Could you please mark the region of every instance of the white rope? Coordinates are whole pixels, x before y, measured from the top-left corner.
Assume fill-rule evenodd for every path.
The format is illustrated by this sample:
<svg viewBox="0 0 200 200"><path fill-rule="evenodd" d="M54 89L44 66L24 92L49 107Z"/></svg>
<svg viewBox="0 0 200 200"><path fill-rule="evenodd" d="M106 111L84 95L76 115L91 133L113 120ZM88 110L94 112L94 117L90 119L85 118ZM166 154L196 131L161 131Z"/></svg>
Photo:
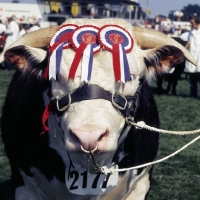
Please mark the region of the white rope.
<svg viewBox="0 0 200 200"><path fill-rule="evenodd" d="M120 169L114 169L108 168L105 166L104 165L101 169L102 172L106 174L116 172L120 172L130 170L136 169L144 167L155 164L162 162L168 159L173 156L174 156L186 148L190 145L192 144L199 139L200 139L200 135L194 139L190 142L185 145L181 148L173 153L163 158L153 162L151 162L144 164L133 167Z"/></svg>
<svg viewBox="0 0 200 200"><path fill-rule="evenodd" d="M136 123L129 121L128 121L129 123L139 129L146 129L148 130L157 132L162 133L172 134L179 135L189 135L193 134L200 133L200 129L195 130L191 131L171 131L160 129L146 125L144 121L141 121Z"/></svg>
<svg viewBox="0 0 200 200"><path fill-rule="evenodd" d="M200 139L200 135L199 135L190 142L185 145L181 148L173 153L161 159L151 162L140 165L134 167L119 169L114 169L108 168L105 166L101 167L101 171L105 174L107 174L115 172L121 172L129 170L132 170L145 167L162 162L168 159L173 156L174 156L180 152L185 149L199 139ZM170 131L159 129L152 127L151 127L147 125L142 121L137 123L131 122L129 121L130 124L136 126L136 128L143 129L143 128L147 129L151 131L156 131L156 132L172 134L182 135L199 133L200 131L200 129L192 131Z"/></svg>

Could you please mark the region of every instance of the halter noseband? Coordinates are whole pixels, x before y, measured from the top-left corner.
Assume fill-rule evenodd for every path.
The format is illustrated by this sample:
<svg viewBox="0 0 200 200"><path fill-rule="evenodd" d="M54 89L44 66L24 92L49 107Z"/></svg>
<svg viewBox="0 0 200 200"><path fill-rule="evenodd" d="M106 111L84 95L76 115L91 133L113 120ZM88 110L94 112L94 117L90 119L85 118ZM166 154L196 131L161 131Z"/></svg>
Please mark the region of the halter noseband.
<svg viewBox="0 0 200 200"><path fill-rule="evenodd" d="M120 111L124 116L126 118L134 117L136 111L139 104L141 85L139 87L136 92L133 96L124 96L120 94L116 93L112 93L95 84L84 84L78 88L71 94L65 94L58 98L54 97L50 98L50 102L54 105L54 111L58 112L62 112L69 108L69 106L73 103L82 101L86 100L99 99L104 99L110 101L114 107Z"/></svg>

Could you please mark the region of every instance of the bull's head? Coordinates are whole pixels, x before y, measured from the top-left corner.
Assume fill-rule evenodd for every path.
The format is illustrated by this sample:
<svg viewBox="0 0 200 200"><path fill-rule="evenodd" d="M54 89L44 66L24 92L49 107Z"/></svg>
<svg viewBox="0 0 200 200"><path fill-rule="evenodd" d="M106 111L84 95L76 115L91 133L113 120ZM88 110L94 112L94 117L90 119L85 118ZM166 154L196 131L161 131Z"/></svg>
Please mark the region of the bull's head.
<svg viewBox="0 0 200 200"><path fill-rule="evenodd" d="M124 126L125 122L124 116L121 112L121 109L112 102L103 98L98 98L86 100L81 97L79 101L74 101L68 106L70 97L69 94L74 94L75 90L83 85L81 78L82 71L81 62L79 63L73 79L69 79L69 72L75 57L76 51L72 48L62 49L62 57L60 61L60 66L59 73L57 73L55 79L51 78L51 91L53 98L57 103L57 112L61 111L59 115L60 126L64 134L64 140L65 146L73 162L80 164L88 169L88 164L87 157L92 151L96 162L101 166L111 163L118 144L118 140L120 133ZM89 84L99 86L103 88L103 92L108 92L109 95L116 92L124 96L133 96L136 92L142 78L146 78L149 82L156 74L167 73L172 67L186 59L195 64L195 61L186 49L174 40L167 36L151 29L146 29L133 26L121 19L69 19L64 23L74 25L77 27L85 24L95 26L100 28L105 25L112 25L116 24L129 33L133 40L133 48L126 54L128 61L130 72L130 79L124 84L120 84L116 83L116 78L113 68L113 54L104 47L98 53L94 54L90 81ZM49 27L28 34L21 38L5 50L1 56L0 60L5 59L16 66L21 70L26 71L30 67L35 67L29 62L34 60L35 66L42 63L48 55L46 50L52 37L60 27ZM69 97L67 105L60 105L60 100L63 95ZM44 70L40 68L38 73L41 77ZM89 171L94 172L92 165L89 165ZM96 87L94 90L98 90Z"/></svg>

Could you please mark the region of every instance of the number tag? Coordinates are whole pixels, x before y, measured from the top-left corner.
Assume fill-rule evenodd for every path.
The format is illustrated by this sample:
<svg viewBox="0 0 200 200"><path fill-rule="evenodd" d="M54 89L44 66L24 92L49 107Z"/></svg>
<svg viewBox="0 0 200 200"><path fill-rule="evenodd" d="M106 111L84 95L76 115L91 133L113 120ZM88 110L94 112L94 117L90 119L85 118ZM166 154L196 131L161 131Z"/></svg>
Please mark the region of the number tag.
<svg viewBox="0 0 200 200"><path fill-rule="evenodd" d="M118 179L118 172L114 172L111 174L106 175L101 172L95 173L97 174L92 174L88 173L86 169L81 167L80 165L74 165L74 163L73 162L73 166L77 166L74 168L71 167L68 171L66 168L65 178L66 182L66 185L69 191L74 194L83 195L99 195L103 193L105 193L111 190L117 185ZM106 166L109 168L115 169L119 169L117 165L113 166L111 164Z"/></svg>

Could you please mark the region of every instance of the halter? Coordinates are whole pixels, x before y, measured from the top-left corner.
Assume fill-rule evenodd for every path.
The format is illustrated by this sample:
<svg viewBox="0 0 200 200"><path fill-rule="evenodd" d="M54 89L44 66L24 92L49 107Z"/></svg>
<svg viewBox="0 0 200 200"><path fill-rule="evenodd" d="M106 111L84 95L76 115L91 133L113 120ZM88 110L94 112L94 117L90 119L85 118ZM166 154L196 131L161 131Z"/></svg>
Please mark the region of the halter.
<svg viewBox="0 0 200 200"><path fill-rule="evenodd" d="M124 96L116 92L112 93L95 84L89 84L85 83L74 91L72 94L65 94L58 98L54 97L50 97L50 104L53 112L57 113L58 117L60 115L69 108L72 103L81 102L81 101L97 99L103 99L111 102L114 108L118 110L122 114L125 119L126 122L120 134L118 141L118 146L119 146L115 153L113 160L113 162L118 163L126 156L125 152L123 150L123 145L121 146L119 145L123 143L127 136L131 128L131 126L128 121L131 119L133 120L135 116L139 104L141 93L142 83L142 81L137 90L133 96Z"/></svg>
<svg viewBox="0 0 200 200"><path fill-rule="evenodd" d="M54 97L50 97L50 102L53 106L53 110L58 113L64 111L68 109L72 103L80 102L81 101L97 99L102 99L110 101L115 108L120 111L123 116L128 119L134 117L139 104L140 97L142 84L141 83L136 92L133 96L124 96L116 92L117 93L112 93L95 84L87 84L85 83L74 91L72 94L65 94L58 98Z"/></svg>

